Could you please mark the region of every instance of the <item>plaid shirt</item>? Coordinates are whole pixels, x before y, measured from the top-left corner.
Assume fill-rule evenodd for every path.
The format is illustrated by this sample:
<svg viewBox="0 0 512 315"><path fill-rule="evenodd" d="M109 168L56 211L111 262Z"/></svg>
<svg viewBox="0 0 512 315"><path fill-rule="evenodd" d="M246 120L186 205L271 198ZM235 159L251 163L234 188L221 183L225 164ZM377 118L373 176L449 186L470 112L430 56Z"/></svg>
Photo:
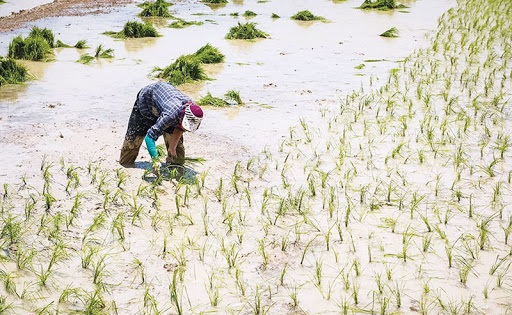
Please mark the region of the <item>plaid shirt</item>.
<svg viewBox="0 0 512 315"><path fill-rule="evenodd" d="M141 114L146 118L151 119L156 119L156 123L148 130L147 134L155 141L166 131L178 127L180 124L180 115L185 106L185 102L192 102L192 100L169 83L161 82L157 82L148 85L140 90L137 99L137 105Z"/></svg>

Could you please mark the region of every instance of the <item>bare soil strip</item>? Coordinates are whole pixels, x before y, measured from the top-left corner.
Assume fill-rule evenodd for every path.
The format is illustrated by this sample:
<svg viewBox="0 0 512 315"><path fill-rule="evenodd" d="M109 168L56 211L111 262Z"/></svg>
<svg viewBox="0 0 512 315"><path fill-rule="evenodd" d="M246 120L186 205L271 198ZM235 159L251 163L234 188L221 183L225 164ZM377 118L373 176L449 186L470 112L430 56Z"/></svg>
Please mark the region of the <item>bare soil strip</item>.
<svg viewBox="0 0 512 315"><path fill-rule="evenodd" d="M21 10L8 16L0 18L0 32L7 32L21 27L26 23L45 18L61 16L80 16L94 14L108 13L115 7L123 6L135 2L132 0L56 0L50 3L38 6L28 10Z"/></svg>

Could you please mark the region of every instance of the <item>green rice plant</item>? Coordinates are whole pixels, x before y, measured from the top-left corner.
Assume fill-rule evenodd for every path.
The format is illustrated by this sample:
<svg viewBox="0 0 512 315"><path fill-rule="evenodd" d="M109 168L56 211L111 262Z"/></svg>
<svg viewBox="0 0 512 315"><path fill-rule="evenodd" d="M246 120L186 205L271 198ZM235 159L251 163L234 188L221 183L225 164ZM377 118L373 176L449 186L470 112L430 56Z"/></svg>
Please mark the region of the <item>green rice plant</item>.
<svg viewBox="0 0 512 315"><path fill-rule="evenodd" d="M257 13L254 12L250 10L246 10L243 14L244 17L253 17L257 16Z"/></svg>
<svg viewBox="0 0 512 315"><path fill-rule="evenodd" d="M224 240L222 240L221 247L221 252L224 257L225 258L228 265L229 270L230 269L235 267L238 261L238 256L240 251L235 248L235 244L234 243L227 247L225 246L224 241Z"/></svg>
<svg viewBox="0 0 512 315"><path fill-rule="evenodd" d="M295 285L289 290L288 294L292 301L291 306L295 309L299 307L299 299L298 295L299 291L299 287L296 285Z"/></svg>
<svg viewBox="0 0 512 315"><path fill-rule="evenodd" d="M260 30L256 28L256 24L252 22L249 22L242 24L239 21L236 26L230 28L229 33L224 37L227 39L246 39L267 38L269 35Z"/></svg>
<svg viewBox="0 0 512 315"><path fill-rule="evenodd" d="M28 36L29 37L33 37L33 38L37 37L41 37L49 44L50 48L54 48L54 35L52 31L46 28L42 29L36 26L34 26L31 30Z"/></svg>
<svg viewBox="0 0 512 315"><path fill-rule="evenodd" d="M197 50L192 56L196 57L199 61L199 62L207 64L214 63L219 63L224 61L224 54L220 52L218 48L213 46L208 43L202 47Z"/></svg>
<svg viewBox="0 0 512 315"><path fill-rule="evenodd" d="M176 312L178 315L182 315L183 314L182 303L182 291L178 286L177 276L178 274L178 269L174 270L173 275L172 281L169 286L170 293L171 297L171 303L174 307Z"/></svg>
<svg viewBox="0 0 512 315"><path fill-rule="evenodd" d="M212 96L210 92L207 93L207 94L198 101L198 105L203 106L223 107L225 107L229 106L228 102L227 102L223 99L216 97Z"/></svg>
<svg viewBox="0 0 512 315"><path fill-rule="evenodd" d="M272 19L276 19L281 17L275 13L272 13L271 16Z"/></svg>
<svg viewBox="0 0 512 315"><path fill-rule="evenodd" d="M4 59L0 56L0 85L11 84L17 84L22 83L28 80L29 78L28 72L26 67L21 64L10 58Z"/></svg>
<svg viewBox="0 0 512 315"><path fill-rule="evenodd" d="M478 243L481 250L485 250L489 244L491 231L489 226L492 221L497 216L495 215L494 215L487 218L481 220L477 225L479 234L478 235Z"/></svg>
<svg viewBox="0 0 512 315"><path fill-rule="evenodd" d="M21 35L19 35L12 40L9 45L8 52L8 57L15 59L21 59L37 61L47 60L52 54L51 47L48 43L44 38L40 36L30 37L23 39Z"/></svg>
<svg viewBox="0 0 512 315"><path fill-rule="evenodd" d="M102 33L111 36L115 38L136 38L153 37L157 37L161 36L151 24L143 23L135 21L126 22L123 28L120 32L115 32L109 31Z"/></svg>
<svg viewBox="0 0 512 315"><path fill-rule="evenodd" d="M2 246L10 247L10 246L18 244L22 239L25 232L24 228L25 224L11 213L6 216L1 218L3 225L2 229L0 233L0 238L2 242Z"/></svg>
<svg viewBox="0 0 512 315"><path fill-rule="evenodd" d="M366 0L360 5L359 9L368 9L387 10L401 8L405 8L405 6L396 4L396 0L375 0L377 1L373 2L370 0Z"/></svg>
<svg viewBox="0 0 512 315"><path fill-rule="evenodd" d="M182 19L177 19L169 24L168 27L170 28L181 29L189 26L196 25L201 25L204 23L201 21L186 21Z"/></svg>
<svg viewBox="0 0 512 315"><path fill-rule="evenodd" d="M202 2L209 4L225 4L229 2L226 0L202 0Z"/></svg>
<svg viewBox="0 0 512 315"><path fill-rule="evenodd" d="M384 37L391 38L395 38L399 37L399 32L397 28L393 27L380 34L379 36Z"/></svg>
<svg viewBox="0 0 512 315"><path fill-rule="evenodd" d="M147 1L139 5L143 9L139 16L144 17L161 17L168 18L173 16L169 13L168 7L172 5L172 4L163 0L156 0L153 2Z"/></svg>
<svg viewBox="0 0 512 315"><path fill-rule="evenodd" d="M47 267L47 271L50 271L53 267L54 266L63 260L69 257L67 253L66 248L63 242L59 241L54 247L50 257L50 260Z"/></svg>
<svg viewBox="0 0 512 315"><path fill-rule="evenodd" d="M71 46L67 44L66 44L60 40L57 40L55 43L54 47L57 48L70 48L73 46Z"/></svg>
<svg viewBox="0 0 512 315"><path fill-rule="evenodd" d="M310 11L306 10L302 10L304 11L300 11L290 17L294 20L305 21L324 20L326 19L324 17L318 16L313 15Z"/></svg>
<svg viewBox="0 0 512 315"><path fill-rule="evenodd" d="M243 104L243 102L240 96L240 91L230 90L226 92L224 96L226 100L235 102L236 104L241 105Z"/></svg>
<svg viewBox="0 0 512 315"><path fill-rule="evenodd" d="M87 45L87 41L85 40L79 40L74 46L75 48L80 49L85 49L90 47Z"/></svg>
<svg viewBox="0 0 512 315"><path fill-rule="evenodd" d="M106 271L105 269L107 265L105 260L107 257L107 255L103 255L98 258L98 260L92 265L93 279L93 284L99 284L103 283L103 276L105 275Z"/></svg>
<svg viewBox="0 0 512 315"><path fill-rule="evenodd" d="M190 55L181 55L175 62L163 69L155 69L161 72L156 77L165 79L169 82L174 85L179 85L184 83L193 81L198 80L205 80L209 78L205 74L200 61L197 57Z"/></svg>
<svg viewBox="0 0 512 315"><path fill-rule="evenodd" d="M21 296L17 293L16 284L14 278L13 273L7 273L2 270L0 273L0 278L4 283L4 288L6 292L10 294L19 297Z"/></svg>
<svg viewBox="0 0 512 315"><path fill-rule="evenodd" d="M36 255L36 251L33 247L29 248L25 248L21 246L18 246L18 249L15 254L15 260L16 266L18 270L23 270L31 266L33 260Z"/></svg>
<svg viewBox="0 0 512 315"><path fill-rule="evenodd" d="M266 249L265 241L264 239L260 239L259 241L258 239L258 251L260 254L263 260L262 267L265 271L269 262L269 256Z"/></svg>
<svg viewBox="0 0 512 315"><path fill-rule="evenodd" d="M42 265L40 265L40 272L38 272L35 270L33 270L33 271L36 276L38 280L37 284L42 287L46 287L48 282L49 278L53 271L48 269L44 269Z"/></svg>
<svg viewBox="0 0 512 315"><path fill-rule="evenodd" d="M86 314L105 314L106 303L101 295L101 287L99 286L98 285L92 293L88 293L83 297L84 303L84 308L83 313Z"/></svg>

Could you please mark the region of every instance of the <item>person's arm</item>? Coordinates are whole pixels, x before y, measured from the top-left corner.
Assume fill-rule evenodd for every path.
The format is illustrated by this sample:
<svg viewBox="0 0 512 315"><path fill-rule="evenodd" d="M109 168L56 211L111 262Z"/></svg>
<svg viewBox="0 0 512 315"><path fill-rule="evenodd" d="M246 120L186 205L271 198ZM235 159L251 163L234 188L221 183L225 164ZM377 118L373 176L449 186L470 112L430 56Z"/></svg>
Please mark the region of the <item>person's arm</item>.
<svg viewBox="0 0 512 315"><path fill-rule="evenodd" d="M154 159L158 157L158 154L155 141L148 135L146 135L145 138L146 147L151 158Z"/></svg>
<svg viewBox="0 0 512 315"><path fill-rule="evenodd" d="M176 150L179 141L183 134L183 132L182 130L178 128L174 128L173 133L172 132L168 151L169 155L174 157L177 155Z"/></svg>

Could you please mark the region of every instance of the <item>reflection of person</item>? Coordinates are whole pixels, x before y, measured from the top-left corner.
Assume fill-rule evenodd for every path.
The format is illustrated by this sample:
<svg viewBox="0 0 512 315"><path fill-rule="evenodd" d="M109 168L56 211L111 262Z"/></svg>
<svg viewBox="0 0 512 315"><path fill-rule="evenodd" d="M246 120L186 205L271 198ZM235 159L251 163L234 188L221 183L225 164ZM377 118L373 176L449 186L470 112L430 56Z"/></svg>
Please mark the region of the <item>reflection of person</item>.
<svg viewBox="0 0 512 315"><path fill-rule="evenodd" d="M119 163L124 166L133 166L141 145L144 140L148 151L154 163L157 159L158 155L155 142L163 134L168 153L166 160L167 164L174 164L183 165L185 158L185 152L183 144L183 132L187 131L194 132L200 125L203 115L202 109L197 105L187 96L170 84L163 82L156 82L148 85L141 89L138 94L130 116L124 142L121 151ZM153 163L154 167L160 164Z"/></svg>

